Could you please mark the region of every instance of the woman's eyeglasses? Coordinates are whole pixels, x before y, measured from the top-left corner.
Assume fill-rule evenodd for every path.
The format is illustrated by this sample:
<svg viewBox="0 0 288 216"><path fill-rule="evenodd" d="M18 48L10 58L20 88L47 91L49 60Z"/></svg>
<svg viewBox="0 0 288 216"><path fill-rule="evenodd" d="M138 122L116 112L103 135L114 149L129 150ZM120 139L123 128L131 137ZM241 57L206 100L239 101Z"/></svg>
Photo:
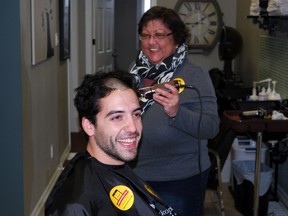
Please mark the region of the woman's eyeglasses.
<svg viewBox="0 0 288 216"><path fill-rule="evenodd" d="M142 41L146 41L151 39L151 37L156 40L160 40L164 39L169 36L173 34L173 32L167 34L165 33L155 33L154 35L148 34L141 34L139 35L139 39Z"/></svg>

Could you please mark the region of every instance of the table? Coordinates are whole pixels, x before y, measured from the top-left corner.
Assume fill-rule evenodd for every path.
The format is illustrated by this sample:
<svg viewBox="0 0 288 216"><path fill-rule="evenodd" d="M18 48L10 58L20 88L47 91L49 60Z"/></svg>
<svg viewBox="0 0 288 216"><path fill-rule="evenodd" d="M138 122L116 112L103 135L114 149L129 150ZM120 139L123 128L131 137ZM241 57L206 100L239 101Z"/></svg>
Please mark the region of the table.
<svg viewBox="0 0 288 216"><path fill-rule="evenodd" d="M223 113L225 118L227 119L230 126L236 133L257 133L256 150L255 171L254 182L253 205L253 216L258 216L259 196L260 173L261 159L261 154L262 142L263 132L288 132L288 120L272 120L268 118L259 118L243 119L242 116L243 111L237 110L227 111ZM279 112L283 113L286 116L288 116L288 110L280 110ZM268 115L272 115L269 112Z"/></svg>

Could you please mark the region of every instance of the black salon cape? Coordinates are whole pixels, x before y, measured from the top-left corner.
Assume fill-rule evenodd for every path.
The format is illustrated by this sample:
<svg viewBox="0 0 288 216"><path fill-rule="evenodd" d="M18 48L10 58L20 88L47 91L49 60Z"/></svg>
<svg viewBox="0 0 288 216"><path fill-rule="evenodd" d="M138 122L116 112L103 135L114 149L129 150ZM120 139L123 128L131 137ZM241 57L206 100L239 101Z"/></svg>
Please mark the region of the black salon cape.
<svg viewBox="0 0 288 216"><path fill-rule="evenodd" d="M61 174L49 196L45 204L45 215L48 216L68 215L87 216L137 216L170 215L168 216L179 215L169 206L164 204L147 185L138 177L134 173L127 165L117 166L104 165L91 156L88 152L83 153L78 153L67 165ZM119 207L117 202L113 205L112 199L119 201ZM127 188L124 193L118 188ZM128 196L131 195L131 190L133 194L132 198ZM128 193L126 196L122 194ZM130 208L126 206L131 206Z"/></svg>

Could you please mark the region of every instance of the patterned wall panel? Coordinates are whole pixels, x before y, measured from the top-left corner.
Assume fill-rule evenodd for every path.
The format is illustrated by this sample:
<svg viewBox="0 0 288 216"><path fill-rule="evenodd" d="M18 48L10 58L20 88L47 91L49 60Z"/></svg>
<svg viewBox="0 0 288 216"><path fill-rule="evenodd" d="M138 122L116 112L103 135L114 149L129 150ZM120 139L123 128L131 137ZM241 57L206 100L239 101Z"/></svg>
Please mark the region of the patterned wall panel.
<svg viewBox="0 0 288 216"><path fill-rule="evenodd" d="M270 78L277 81L276 86L276 92L280 93L282 99L287 99L288 97L288 43L288 39L279 38L270 36L260 36L260 41L259 39L260 44L259 59L259 68L258 73L259 80ZM271 87L272 89L272 84Z"/></svg>
<svg viewBox="0 0 288 216"><path fill-rule="evenodd" d="M276 92L280 94L282 99L288 99L288 43L288 39L284 38L280 38L269 36L265 36L261 36L259 41L260 45L259 58L259 68L257 76L259 80L270 78L277 81L276 88ZM288 164L287 159L284 163L279 165L278 186L278 192L279 196L283 202L288 208Z"/></svg>

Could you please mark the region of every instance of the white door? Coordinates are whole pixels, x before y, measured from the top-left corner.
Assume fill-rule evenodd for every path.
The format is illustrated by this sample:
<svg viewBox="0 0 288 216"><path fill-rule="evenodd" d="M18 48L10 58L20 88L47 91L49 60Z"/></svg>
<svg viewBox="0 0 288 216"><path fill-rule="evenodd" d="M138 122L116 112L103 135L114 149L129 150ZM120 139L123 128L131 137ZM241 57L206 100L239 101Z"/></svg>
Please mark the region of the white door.
<svg viewBox="0 0 288 216"><path fill-rule="evenodd" d="M94 43L93 50L93 71L96 72L103 71L107 72L114 69L114 59L113 55L114 47L114 0L94 0L93 3L93 17L93 45Z"/></svg>

